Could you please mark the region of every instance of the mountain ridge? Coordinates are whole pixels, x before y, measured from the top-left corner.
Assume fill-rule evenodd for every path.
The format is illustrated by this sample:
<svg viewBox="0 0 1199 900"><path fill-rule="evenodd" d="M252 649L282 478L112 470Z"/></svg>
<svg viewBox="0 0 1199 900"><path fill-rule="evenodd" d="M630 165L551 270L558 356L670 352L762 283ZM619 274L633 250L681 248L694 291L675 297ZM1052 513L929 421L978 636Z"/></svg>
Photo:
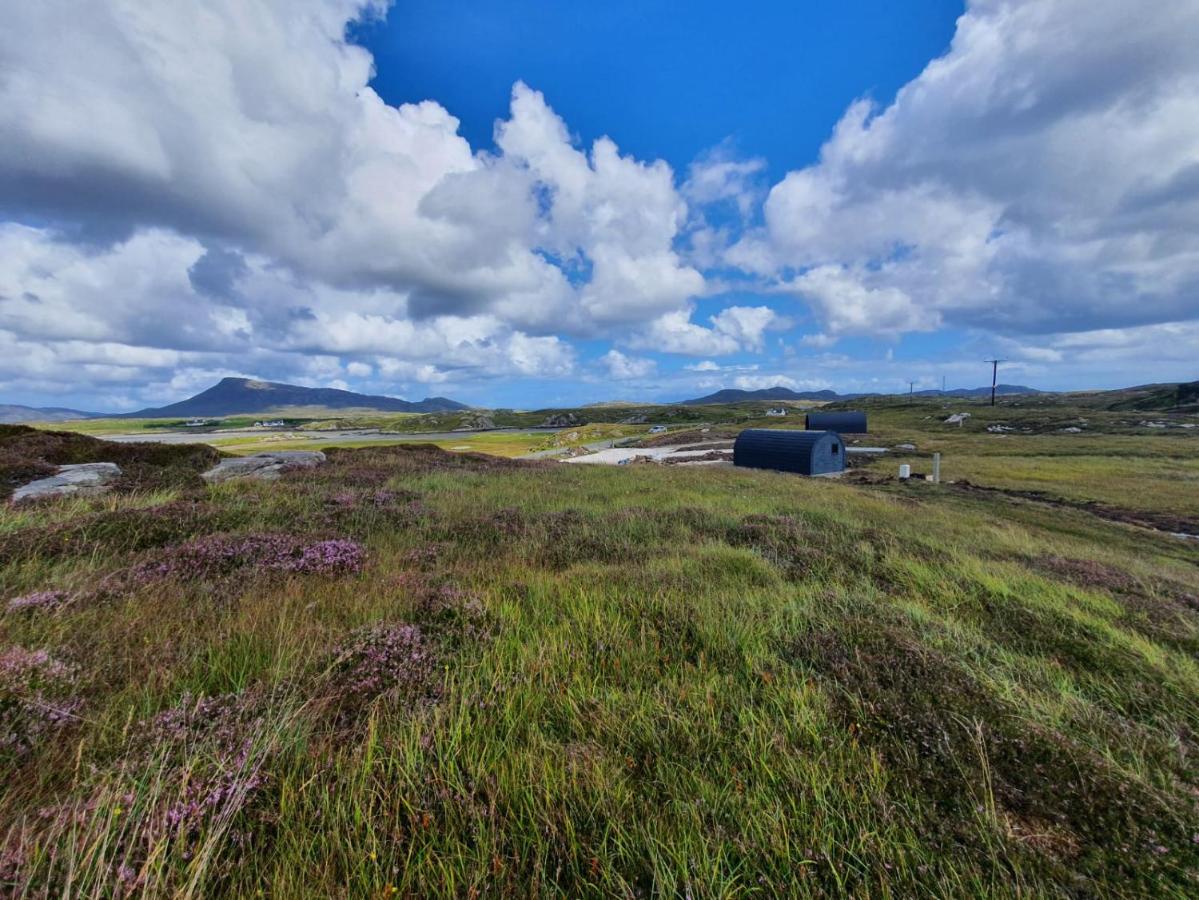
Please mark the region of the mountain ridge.
<svg viewBox="0 0 1199 900"><path fill-rule="evenodd" d="M128 413L116 414L112 418L154 418L218 416L241 414L266 414L277 410L296 407L319 407L327 409L366 409L393 412L413 412L417 413L458 411L468 409L468 405L443 397L430 397L420 401L411 401L379 395L369 395L333 388L316 388L237 377L225 377L211 387L187 399L159 407L151 407Z"/></svg>
<svg viewBox="0 0 1199 900"><path fill-rule="evenodd" d="M809 401L813 400L829 402L884 396L897 396L878 393L853 393L841 394L831 390L798 392L782 386L754 390L723 389L702 397L679 401L677 405L689 406L761 401ZM988 386L970 389L928 390L914 392L913 396L924 397L974 397L989 396L992 389ZM1020 385L1001 384L996 386L997 395L1006 396L1045 393L1037 389Z"/></svg>
<svg viewBox="0 0 1199 900"><path fill-rule="evenodd" d="M67 408L55 407L34 407L17 404L0 404L0 424L18 424L28 422L55 422L79 419L96 418L99 414Z"/></svg>

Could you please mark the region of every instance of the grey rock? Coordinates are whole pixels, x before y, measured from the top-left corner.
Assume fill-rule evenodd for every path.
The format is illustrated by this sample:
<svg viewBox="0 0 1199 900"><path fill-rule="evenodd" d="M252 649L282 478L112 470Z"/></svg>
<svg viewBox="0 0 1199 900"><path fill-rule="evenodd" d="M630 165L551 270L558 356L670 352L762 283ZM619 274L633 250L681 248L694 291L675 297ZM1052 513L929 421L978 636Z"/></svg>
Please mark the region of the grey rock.
<svg viewBox="0 0 1199 900"><path fill-rule="evenodd" d="M99 494L109 490L113 481L120 477L121 469L115 463L102 462L60 466L55 475L29 483L18 488L13 492L12 499L13 503L50 497L72 495L90 495Z"/></svg>
<svg viewBox="0 0 1199 900"><path fill-rule="evenodd" d="M494 420L490 416L476 413L462 416L460 425L452 430L456 432L487 430L492 430L496 428Z"/></svg>
<svg viewBox="0 0 1199 900"><path fill-rule="evenodd" d="M585 424L583 420L573 413L564 413L549 416L542 422L542 427L573 427Z"/></svg>
<svg viewBox="0 0 1199 900"><path fill-rule="evenodd" d="M260 480L272 480L279 479L283 467L313 467L324 463L327 458L322 451L275 451L223 460L215 467L203 473L201 477L208 483L218 483L237 478L252 478Z"/></svg>
<svg viewBox="0 0 1199 900"><path fill-rule="evenodd" d="M898 450L907 451L915 451L917 448L915 444L909 443L902 443L896 445L894 449Z"/></svg>

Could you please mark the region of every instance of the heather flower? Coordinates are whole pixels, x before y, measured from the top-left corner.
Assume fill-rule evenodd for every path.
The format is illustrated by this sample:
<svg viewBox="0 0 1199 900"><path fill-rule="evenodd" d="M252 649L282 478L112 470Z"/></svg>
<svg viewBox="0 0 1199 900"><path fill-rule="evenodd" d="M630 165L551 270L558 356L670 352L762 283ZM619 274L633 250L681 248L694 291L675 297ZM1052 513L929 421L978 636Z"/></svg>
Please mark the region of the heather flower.
<svg viewBox="0 0 1199 900"><path fill-rule="evenodd" d="M302 547L297 555L277 561L277 566L283 570L319 574L332 574L342 572L357 572L361 570L365 557L365 553L361 546L353 541L342 539L336 539L318 542Z"/></svg>
<svg viewBox="0 0 1199 900"><path fill-rule="evenodd" d="M161 829L166 837L188 838L197 835L206 823L218 817L227 817L245 808L266 780L262 770L263 756L251 754L251 744L247 740L235 754L222 756L210 771L199 773L192 771L184 775L178 796L161 814Z"/></svg>
<svg viewBox="0 0 1199 900"><path fill-rule="evenodd" d="M32 593L10 599L7 604L7 611L11 613L30 610L52 611L66 604L70 598L66 592L59 590L47 590Z"/></svg>
<svg viewBox="0 0 1199 900"><path fill-rule="evenodd" d="M142 726L145 745L162 749L163 745L177 745L183 748L195 741L204 740L227 752L242 743L245 734L258 720L264 704L263 694L257 690L244 693L198 698L185 694L176 705L163 710Z"/></svg>
<svg viewBox="0 0 1199 900"><path fill-rule="evenodd" d="M71 722L82 702L69 694L77 673L74 667L57 659L44 650L29 650L16 645L0 650L0 749L19 754L27 752L46 734Z"/></svg>
<svg viewBox="0 0 1199 900"><path fill-rule="evenodd" d="M291 535L290 534L209 535L169 549L156 558L137 565L125 573L125 579L135 585L147 583L166 578L203 579L228 575L244 568L253 568L259 571L326 575L359 572L365 560L365 551L357 542L343 539L308 541Z"/></svg>
<svg viewBox="0 0 1199 900"><path fill-rule="evenodd" d="M428 695L435 666L433 649L419 626L408 624L383 623L354 632L340 650L331 669L331 677L337 695L343 706L366 703L390 691L402 691L411 696Z"/></svg>
<svg viewBox="0 0 1199 900"><path fill-rule="evenodd" d="M443 553L444 547L437 543L426 543L409 550L402 557L404 563L412 567L426 569L435 567Z"/></svg>

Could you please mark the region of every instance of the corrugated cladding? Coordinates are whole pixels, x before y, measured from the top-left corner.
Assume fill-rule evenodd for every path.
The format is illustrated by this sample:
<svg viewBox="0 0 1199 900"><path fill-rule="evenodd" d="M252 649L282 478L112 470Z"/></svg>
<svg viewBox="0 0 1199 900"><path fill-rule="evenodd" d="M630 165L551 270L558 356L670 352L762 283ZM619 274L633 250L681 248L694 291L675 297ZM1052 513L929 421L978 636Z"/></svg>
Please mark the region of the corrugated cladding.
<svg viewBox="0 0 1199 900"><path fill-rule="evenodd" d="M769 469L808 475L830 474L843 471L845 466L845 446L839 435L833 432L777 429L746 429L739 434L734 445L734 462L735 466Z"/></svg>
<svg viewBox="0 0 1199 900"><path fill-rule="evenodd" d="M867 417L864 412L854 411L842 412L816 412L807 414L805 420L805 428L814 431L834 431L839 433L862 434L867 433Z"/></svg>

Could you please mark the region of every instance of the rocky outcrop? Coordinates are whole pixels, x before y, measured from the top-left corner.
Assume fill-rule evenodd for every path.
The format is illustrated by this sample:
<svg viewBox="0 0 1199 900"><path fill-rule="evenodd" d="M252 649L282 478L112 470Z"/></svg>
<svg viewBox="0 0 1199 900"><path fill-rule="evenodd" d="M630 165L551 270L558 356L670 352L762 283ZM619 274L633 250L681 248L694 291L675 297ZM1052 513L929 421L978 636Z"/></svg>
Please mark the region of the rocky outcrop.
<svg viewBox="0 0 1199 900"><path fill-rule="evenodd" d="M203 473L201 477L210 484L220 483L234 478L252 478L262 480L273 480L279 478L284 467L313 467L326 462L325 453L318 451L276 451L257 454L252 456L231 458L223 460L215 467Z"/></svg>
<svg viewBox="0 0 1199 900"><path fill-rule="evenodd" d="M496 428L495 423L491 417L485 414L479 413L467 413L461 417L459 425L451 430L456 432L463 431L492 430Z"/></svg>
<svg viewBox="0 0 1199 900"><path fill-rule="evenodd" d="M13 503L59 496L100 494L110 489L113 482L121 476L121 469L115 463L107 462L61 465L55 475L34 481L18 488L13 492L12 499Z"/></svg>
<svg viewBox="0 0 1199 900"><path fill-rule="evenodd" d="M583 420L573 413L562 413L549 416L543 422L541 427L573 427L585 424Z"/></svg>

